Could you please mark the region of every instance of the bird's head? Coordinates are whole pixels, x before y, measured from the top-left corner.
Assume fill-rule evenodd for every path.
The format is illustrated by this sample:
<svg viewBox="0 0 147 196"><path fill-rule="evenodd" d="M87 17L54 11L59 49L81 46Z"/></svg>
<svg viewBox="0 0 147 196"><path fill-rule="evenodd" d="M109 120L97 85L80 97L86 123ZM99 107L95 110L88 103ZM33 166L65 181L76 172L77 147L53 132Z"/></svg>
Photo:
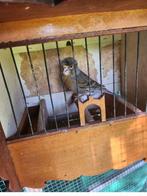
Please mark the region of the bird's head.
<svg viewBox="0 0 147 196"><path fill-rule="evenodd" d="M63 75L68 76L74 74L75 70L75 68L76 68L78 63L77 62L74 58L70 57L68 57L64 59L61 61L61 63L63 71Z"/></svg>

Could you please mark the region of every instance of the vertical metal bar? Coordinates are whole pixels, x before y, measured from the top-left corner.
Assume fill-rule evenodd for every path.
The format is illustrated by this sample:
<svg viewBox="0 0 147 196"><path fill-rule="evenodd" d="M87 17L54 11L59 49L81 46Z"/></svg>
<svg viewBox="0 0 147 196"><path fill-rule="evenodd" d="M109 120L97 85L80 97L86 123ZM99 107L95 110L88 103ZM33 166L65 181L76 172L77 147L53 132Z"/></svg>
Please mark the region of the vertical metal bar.
<svg viewBox="0 0 147 196"><path fill-rule="evenodd" d="M58 130L58 127L57 120L54 107L52 95L51 91L50 80L47 66L46 55L44 44L43 42L42 44L42 48L44 60L45 67L47 80L49 93L51 102L52 109L55 122L56 130Z"/></svg>
<svg viewBox="0 0 147 196"><path fill-rule="evenodd" d="M68 124L68 128L70 128L70 123L69 116L68 107L66 95L65 90L63 79L61 67L61 63L59 49L58 43L56 40L56 46L58 59L60 71L60 75L63 88L64 97L65 101L65 105L66 113Z"/></svg>
<svg viewBox="0 0 147 196"><path fill-rule="evenodd" d="M90 75L89 64L88 51L87 38L85 38L85 43L86 55L87 65L88 79L89 93L90 96Z"/></svg>
<svg viewBox="0 0 147 196"><path fill-rule="evenodd" d="M124 114L126 118L127 114L127 35L125 32L124 37L124 95L125 107L124 110L125 108Z"/></svg>
<svg viewBox="0 0 147 196"><path fill-rule="evenodd" d="M13 51L13 50L10 46L10 50L14 65L17 76L20 86L24 100L27 114L28 118L31 131L32 135L34 134L33 128L30 115L28 108L26 99L23 87L20 76L18 70L16 62Z"/></svg>
<svg viewBox="0 0 147 196"><path fill-rule="evenodd" d="M3 79L5 86L8 96L10 104L14 119L17 130L18 132L18 125L17 120L14 109L11 97L10 93L6 80L2 67L0 62L0 68Z"/></svg>
<svg viewBox="0 0 147 196"><path fill-rule="evenodd" d="M77 73L75 65L74 68L76 79L76 86L77 96L79 96L78 82L77 77ZM72 53L73 58L75 58L74 44L72 39L71 41Z"/></svg>
<svg viewBox="0 0 147 196"><path fill-rule="evenodd" d="M112 36L112 56L113 70L113 110L114 118L116 118L116 103L115 88L115 38L113 34Z"/></svg>
<svg viewBox="0 0 147 196"><path fill-rule="evenodd" d="M77 96L79 99L79 92L78 85L77 72L75 65L74 64L74 68L76 80L76 86ZM74 44L72 39L71 41L72 53L73 58L75 58ZM77 103L78 111L79 113L79 106Z"/></svg>
<svg viewBox="0 0 147 196"><path fill-rule="evenodd" d="M99 57L100 71L100 77L101 91L101 95L103 93L102 82L102 68L101 55L101 36L98 37L98 43L99 41L98 45L99 49Z"/></svg>
<svg viewBox="0 0 147 196"><path fill-rule="evenodd" d="M36 76L35 74L34 67L33 65L31 56L28 45L26 45L27 52L28 56L31 69L33 77L35 84L37 95L39 100L39 104L41 102L40 93L39 95L39 90L37 89L39 89ZM43 113L41 109L41 118L43 124ZM44 131L46 132L46 126Z"/></svg>
<svg viewBox="0 0 147 196"><path fill-rule="evenodd" d="M138 82L139 76L138 78L139 66L139 55L140 41L140 32L138 32L137 35L137 49L136 47L137 51L136 68L136 71L135 78L136 76L135 80L136 78L135 83L135 105L136 109L135 109L137 113L138 101Z"/></svg>

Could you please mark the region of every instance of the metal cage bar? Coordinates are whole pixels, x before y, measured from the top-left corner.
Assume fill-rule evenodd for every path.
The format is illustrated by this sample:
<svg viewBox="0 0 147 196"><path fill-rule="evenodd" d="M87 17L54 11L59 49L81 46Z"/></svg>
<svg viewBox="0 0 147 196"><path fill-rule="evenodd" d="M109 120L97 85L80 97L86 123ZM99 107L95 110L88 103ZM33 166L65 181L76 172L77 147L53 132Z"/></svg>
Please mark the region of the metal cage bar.
<svg viewBox="0 0 147 196"><path fill-rule="evenodd" d="M103 93L102 80L102 67L101 56L102 58L101 53L101 36L99 36L98 38L98 42L99 56L99 60L100 66L99 64L100 68L100 77L101 91L101 95Z"/></svg>
<svg viewBox="0 0 147 196"><path fill-rule="evenodd" d="M46 53L44 44L42 42L42 48L43 54L44 62L46 73L47 80L49 93L51 104L54 118L56 129L57 131L58 129L57 118L55 112L53 101L51 90L50 81L50 77L49 76L47 64L46 57Z"/></svg>
<svg viewBox="0 0 147 196"><path fill-rule="evenodd" d="M124 37L124 99L125 103L124 108L124 115L126 118L127 114L127 35L125 32Z"/></svg>
<svg viewBox="0 0 147 196"><path fill-rule="evenodd" d="M87 66L88 80L89 92L89 96L90 94L90 88L91 90L90 83L90 74L89 63L88 50L87 38L85 38L85 42L86 56Z"/></svg>
<svg viewBox="0 0 147 196"><path fill-rule="evenodd" d="M79 99L79 92L78 85L77 72L75 65L74 64L74 69L76 81L76 86L77 96ZM72 54L73 58L75 58L75 55L74 44L73 40L71 40ZM79 112L79 106L77 102L78 114Z"/></svg>
<svg viewBox="0 0 147 196"><path fill-rule="evenodd" d="M139 78L138 74L139 70L139 60L140 50L139 52L140 46L140 32L138 32L137 35L137 49L136 47L137 51L137 55L136 58L137 56L136 63L136 67L135 80L136 78L135 83L135 103L136 111L137 113L138 101L138 82Z"/></svg>
<svg viewBox="0 0 147 196"><path fill-rule="evenodd" d="M34 67L32 61L31 55L30 52L29 47L30 46L26 45L27 53L30 65L33 77L35 84L37 95L39 100L39 104L41 102L41 98L39 93L39 89L37 79L35 74ZM43 124L43 113L41 109L41 118ZM46 126L44 131L46 132ZM42 131L41 129L40 131Z"/></svg>
<svg viewBox="0 0 147 196"><path fill-rule="evenodd" d="M68 128L70 128L70 121L68 107L67 100L66 96L64 83L63 80L62 72L61 65L60 55L58 43L56 40L56 47L58 59L60 72L61 81L63 89L65 104L66 114L67 118Z"/></svg>
<svg viewBox="0 0 147 196"><path fill-rule="evenodd" d="M113 34L112 36L112 62L113 66L112 64L113 70L113 113L115 119L116 117L116 102L115 87L115 38Z"/></svg>
<svg viewBox="0 0 147 196"><path fill-rule="evenodd" d="M77 96L79 96L79 92L78 85L77 73L75 65L74 64L74 68L76 79L76 86ZM74 44L73 40L71 40L72 54L73 58L75 58L75 55Z"/></svg>

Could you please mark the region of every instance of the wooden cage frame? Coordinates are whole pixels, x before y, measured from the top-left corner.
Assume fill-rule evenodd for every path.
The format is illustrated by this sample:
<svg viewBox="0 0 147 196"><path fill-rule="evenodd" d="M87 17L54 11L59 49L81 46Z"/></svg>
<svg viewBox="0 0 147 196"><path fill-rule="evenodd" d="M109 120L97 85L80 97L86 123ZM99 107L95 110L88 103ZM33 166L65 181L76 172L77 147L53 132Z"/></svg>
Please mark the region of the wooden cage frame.
<svg viewBox="0 0 147 196"><path fill-rule="evenodd" d="M99 125L89 125L84 127L74 128L69 131L55 133L43 135L34 136L27 138L7 142L2 133L3 131L1 126L0 140L2 141L2 148L0 144L0 154L5 155L0 157L1 169L0 176L10 179L10 189L17 191L23 186L40 187L44 186L44 181L51 179L72 179L82 175L94 175L110 169L119 169L128 165L136 160L146 158L147 154L146 148L147 144L146 136L147 134L147 118L146 114L138 114L137 116L113 121L105 122ZM49 12L50 8L46 9L46 12L36 16L32 10L32 14L18 16L14 16L15 8L8 5L7 10L11 10L10 14L14 17L10 20L8 17L0 19L0 48L23 45L25 43L37 43L49 41L63 40L101 35L147 30L147 4L145 0L129 3L127 8L123 8L123 4L119 0L118 5L124 9L112 10L112 2L106 11L97 6L97 1L92 1L97 8L93 8L93 12L87 9L87 12L81 10L77 12L75 7L71 6L73 10L72 14L65 9L65 16L62 10L62 3L59 7L55 8L55 12L60 12L60 15L55 16L53 11ZM2 14L6 15L6 11L1 3L0 10ZM20 10L24 10L26 5L21 5ZM36 5L33 10L40 8ZM123 152L123 156L118 156ZM137 143L139 139L140 144Z"/></svg>

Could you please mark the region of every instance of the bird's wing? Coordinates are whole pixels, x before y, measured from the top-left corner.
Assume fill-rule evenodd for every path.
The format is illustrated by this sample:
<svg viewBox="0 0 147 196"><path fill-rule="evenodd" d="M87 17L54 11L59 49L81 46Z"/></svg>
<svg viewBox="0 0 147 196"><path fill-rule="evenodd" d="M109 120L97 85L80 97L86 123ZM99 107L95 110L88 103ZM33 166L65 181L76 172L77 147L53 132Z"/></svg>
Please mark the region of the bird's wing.
<svg viewBox="0 0 147 196"><path fill-rule="evenodd" d="M86 88L84 89L91 87L89 88L93 89L99 88L98 89L102 88L100 87L105 88L104 85L102 85L90 78L88 78L88 77L83 71L79 70L79 73L77 77L78 81L78 84L81 89L83 89Z"/></svg>

